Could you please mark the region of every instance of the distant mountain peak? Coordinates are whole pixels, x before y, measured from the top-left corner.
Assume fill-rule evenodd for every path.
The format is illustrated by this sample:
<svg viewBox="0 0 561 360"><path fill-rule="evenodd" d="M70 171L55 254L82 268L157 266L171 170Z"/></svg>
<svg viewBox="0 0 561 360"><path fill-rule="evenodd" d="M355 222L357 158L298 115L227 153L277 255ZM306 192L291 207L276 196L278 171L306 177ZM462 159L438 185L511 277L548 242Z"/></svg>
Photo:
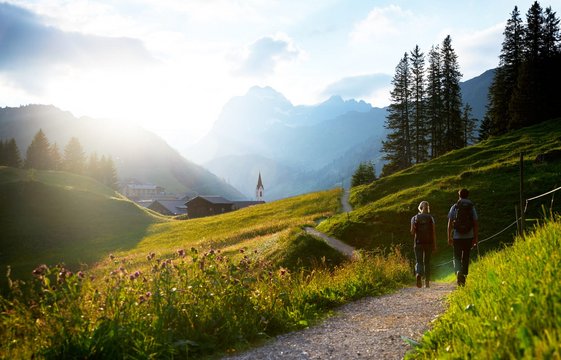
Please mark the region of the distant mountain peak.
<svg viewBox="0 0 561 360"><path fill-rule="evenodd" d="M286 102L289 102L284 95L269 86L262 87L260 86L252 86L248 91L245 96L250 97L256 98L262 100L274 100Z"/></svg>

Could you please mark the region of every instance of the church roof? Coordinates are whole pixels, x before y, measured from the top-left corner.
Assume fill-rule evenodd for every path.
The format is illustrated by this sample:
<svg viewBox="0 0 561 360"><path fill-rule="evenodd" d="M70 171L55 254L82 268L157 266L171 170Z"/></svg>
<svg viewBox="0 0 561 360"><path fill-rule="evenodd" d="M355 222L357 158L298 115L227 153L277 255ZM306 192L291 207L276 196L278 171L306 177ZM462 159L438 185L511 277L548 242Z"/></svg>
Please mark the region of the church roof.
<svg viewBox="0 0 561 360"><path fill-rule="evenodd" d="M258 181L257 185L257 188L264 188L262 181L260 171L259 174Z"/></svg>

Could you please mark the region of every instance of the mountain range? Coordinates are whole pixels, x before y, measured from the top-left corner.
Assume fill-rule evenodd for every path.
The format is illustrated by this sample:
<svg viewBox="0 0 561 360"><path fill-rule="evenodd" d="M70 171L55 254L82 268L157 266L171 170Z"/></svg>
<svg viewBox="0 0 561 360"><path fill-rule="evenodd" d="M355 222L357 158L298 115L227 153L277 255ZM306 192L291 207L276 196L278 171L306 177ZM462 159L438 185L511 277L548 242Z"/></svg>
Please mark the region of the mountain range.
<svg viewBox="0 0 561 360"><path fill-rule="evenodd" d="M359 164L366 161L372 162L379 174L384 162L380 150L387 133L384 127L387 108L376 108L363 101L345 100L338 96L334 96L319 104L311 106L294 106L280 93L269 87L253 87L244 96L234 97L224 106L211 131L193 147L183 150L186 155L229 183L248 197L254 196L257 175L261 173L265 187L265 199L270 200L338 186L349 186L350 179ZM494 70L489 70L477 77L460 84L464 103L469 103L473 110L472 115L479 120L484 116L489 86L494 76Z"/></svg>
<svg viewBox="0 0 561 360"><path fill-rule="evenodd" d="M34 135L41 128L51 142L56 142L61 152L71 137L78 137L87 154L111 155L121 179L133 178L141 182L151 183L164 187L167 192L185 195L218 195L233 200L254 198L258 175L261 173L265 188L265 200L269 201L337 186L349 186L351 176L361 162L371 161L379 174L383 165L383 154L379 151L387 133L384 126L387 109L373 107L364 101L346 100L336 95L317 105L294 105L280 93L269 87L253 87L243 96L234 97L225 104L211 131L194 146L181 150L181 154L156 135L138 126L111 121L84 117L78 118L51 105L29 105L16 108L0 108L0 139L15 138L23 157ZM495 71L491 70L460 84L464 101L472 105L474 117L481 119L485 112L488 89Z"/></svg>

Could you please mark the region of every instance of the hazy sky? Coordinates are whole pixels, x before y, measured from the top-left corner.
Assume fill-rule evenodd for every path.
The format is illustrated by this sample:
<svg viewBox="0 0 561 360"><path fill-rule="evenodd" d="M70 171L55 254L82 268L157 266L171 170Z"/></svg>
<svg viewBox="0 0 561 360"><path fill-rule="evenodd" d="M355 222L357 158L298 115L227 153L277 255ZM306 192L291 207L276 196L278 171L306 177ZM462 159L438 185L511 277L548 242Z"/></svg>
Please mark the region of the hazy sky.
<svg viewBox="0 0 561 360"><path fill-rule="evenodd" d="M479 0L475 1L439 1L278 0L11 0L0 4L0 106L13 106L32 103L52 104L79 116L85 115L135 122L159 134L176 146L182 139L189 143L209 130L226 101L233 96L244 95L252 85L270 86L285 95L294 105L319 103L332 95L366 100L374 106L387 106L390 81L399 59L418 44L425 53L450 33L465 81L497 65L505 22L516 4L524 18L532 1ZM561 12L561 0L550 0L539 4Z"/></svg>

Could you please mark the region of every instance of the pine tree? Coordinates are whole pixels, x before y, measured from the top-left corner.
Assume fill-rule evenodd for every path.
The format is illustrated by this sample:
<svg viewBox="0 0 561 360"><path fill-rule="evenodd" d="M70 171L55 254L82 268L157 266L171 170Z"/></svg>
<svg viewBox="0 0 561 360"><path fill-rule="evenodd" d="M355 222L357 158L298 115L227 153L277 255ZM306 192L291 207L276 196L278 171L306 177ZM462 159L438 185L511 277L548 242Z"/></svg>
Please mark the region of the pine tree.
<svg viewBox="0 0 561 360"><path fill-rule="evenodd" d="M442 78L440 50L438 46L433 46L429 52L428 58L429 62L427 77L426 104L425 114L429 130L429 137L430 157L434 158L443 154L444 150L442 139L443 139L442 112Z"/></svg>
<svg viewBox="0 0 561 360"><path fill-rule="evenodd" d="M13 138L5 143L4 147L4 151L5 165L8 166L18 168L22 166L22 162L19 149L14 138Z"/></svg>
<svg viewBox="0 0 561 360"><path fill-rule="evenodd" d="M411 108L412 120L411 135L413 151L413 159L415 163L421 163L428 160L428 142L427 144L428 133L425 109L426 100L425 97L425 70L424 65L425 61L424 56L418 45L411 52L411 74L412 78L411 85Z"/></svg>
<svg viewBox="0 0 561 360"><path fill-rule="evenodd" d="M396 68L396 72L392 81L393 88L391 92L391 103L388 108L385 126L389 131L386 140L382 142L382 151L386 154L383 159L388 160L382 171L382 175L387 175L408 167L412 165L411 156L410 117L410 72L408 55L406 52Z"/></svg>
<svg viewBox="0 0 561 360"><path fill-rule="evenodd" d="M488 139L491 134L491 121L490 117L486 114L482 120L480 125L478 141L482 141Z"/></svg>
<svg viewBox="0 0 561 360"><path fill-rule="evenodd" d="M463 147L464 141L462 137L461 112L462 101L461 99L460 82L462 75L459 70L459 66L456 53L452 47L452 41L449 34L443 41L441 54L442 58L442 101L444 132L444 148L445 152Z"/></svg>
<svg viewBox="0 0 561 360"><path fill-rule="evenodd" d="M97 153L93 152L95 153L90 154L90 155L86 169L86 175L87 175L101 182L103 182L103 177L101 173L101 165Z"/></svg>
<svg viewBox="0 0 561 360"><path fill-rule="evenodd" d="M473 117L472 112L472 108L469 104L465 104L462 111L462 124L464 144L463 146L466 147L474 144L477 140L476 134L477 126L477 120Z"/></svg>
<svg viewBox="0 0 561 360"><path fill-rule="evenodd" d="M62 158L57 144L55 141L50 147L49 151L52 169L55 170L61 170L62 168Z"/></svg>
<svg viewBox="0 0 561 360"><path fill-rule="evenodd" d="M551 58L557 56L561 51L559 42L561 41L560 26L560 20L556 17L556 13L552 10L551 6L545 9L543 31L543 46L542 53L545 58Z"/></svg>
<svg viewBox="0 0 561 360"><path fill-rule="evenodd" d="M496 70L494 78L489 91L489 104L487 110L487 115L490 121L490 134L499 135L506 132L511 122L511 112L509 108L513 94L518 82L518 78L523 58L523 41L524 27L518 8L515 6L503 32L504 36L500 57L499 66Z"/></svg>
<svg viewBox="0 0 561 360"><path fill-rule="evenodd" d="M73 136L69 141L64 150L63 169L66 171L72 172L78 174L83 174L86 159L85 154L81 145L78 139Z"/></svg>
<svg viewBox="0 0 561 360"><path fill-rule="evenodd" d="M50 146L49 142L47 138L41 129L40 129L34 137L26 152L26 158L24 166L26 168L31 168L39 170L43 170L52 169L52 164L49 151Z"/></svg>
<svg viewBox="0 0 561 360"><path fill-rule="evenodd" d="M369 184L376 180L376 176L374 166L371 162L366 162L364 163L360 163L357 169L353 175L351 181L351 188L356 186Z"/></svg>
<svg viewBox="0 0 561 360"><path fill-rule="evenodd" d="M109 155L108 157L102 156L99 163L100 173L102 177L101 182L114 190L118 190L118 180L117 173L112 159Z"/></svg>

